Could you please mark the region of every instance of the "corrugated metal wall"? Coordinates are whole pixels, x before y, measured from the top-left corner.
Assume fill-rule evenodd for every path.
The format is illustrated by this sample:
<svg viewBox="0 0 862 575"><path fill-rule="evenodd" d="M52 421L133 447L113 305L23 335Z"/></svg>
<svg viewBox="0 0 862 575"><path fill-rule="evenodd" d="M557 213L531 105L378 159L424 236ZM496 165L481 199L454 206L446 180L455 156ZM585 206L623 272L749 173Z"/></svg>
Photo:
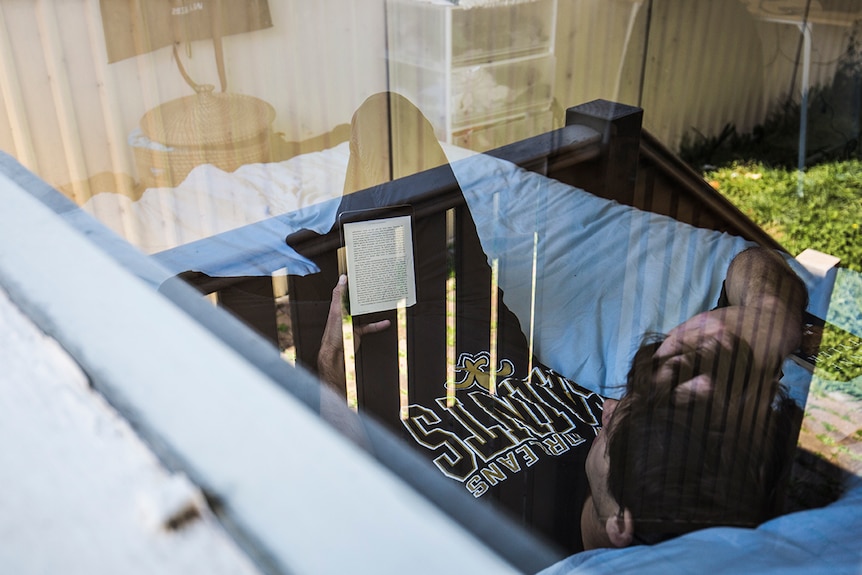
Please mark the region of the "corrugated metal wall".
<svg viewBox="0 0 862 575"><path fill-rule="evenodd" d="M792 94L798 99L801 89L803 54L799 25L804 18L805 1L786 2L751 0L560 0L556 53L558 57L557 98L561 103L580 102L599 97L644 107L644 126L674 149L684 135L695 129L705 135L716 135L726 123L734 123L742 132L762 121L770 106ZM824 20L822 10L810 10L812 41L810 53L810 87L830 82L840 57L845 53L854 20L862 17L862 4L848 1L841 6L843 19ZM773 11L784 15L784 21L775 21Z"/></svg>
<svg viewBox="0 0 862 575"><path fill-rule="evenodd" d="M554 99L559 109L600 97L645 107L645 126L673 149L685 133L715 134L729 121L744 131L762 119L769 105L800 88L802 53L798 25L767 21L778 0L558 0ZM166 101L190 94L168 49L107 65L99 0L0 0L0 148L81 203L91 196L94 178L122 193L131 189L139 176L127 140L145 112ZM321 134L349 120L353 110L371 93L386 89L385 0L322 1L282 0L270 1L274 28L225 38L225 53L230 89L268 101L277 111L273 127L290 142ZM846 46L850 27L817 21L812 29L810 85L829 81ZM217 83L212 45L197 41L183 50L184 63L192 76ZM846 10L860 10L851 1ZM837 24L850 24L850 16Z"/></svg>

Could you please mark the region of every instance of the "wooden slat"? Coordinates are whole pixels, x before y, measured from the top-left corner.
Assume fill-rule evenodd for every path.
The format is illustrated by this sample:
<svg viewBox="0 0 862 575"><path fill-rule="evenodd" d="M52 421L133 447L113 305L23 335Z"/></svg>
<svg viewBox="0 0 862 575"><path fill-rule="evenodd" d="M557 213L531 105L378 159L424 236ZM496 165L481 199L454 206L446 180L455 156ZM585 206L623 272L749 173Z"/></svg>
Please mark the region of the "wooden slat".
<svg viewBox="0 0 862 575"><path fill-rule="evenodd" d="M764 230L746 216L728 200L714 189L696 172L671 152L653 136L645 130L641 136L639 175L639 185L645 185L646 180L650 180L651 190L643 193L652 196L650 210L677 218L673 211L678 211L680 221L737 235L767 247L783 250L782 246ZM672 196L678 193L688 204L697 208L692 211L684 211L674 210ZM695 222L694 214L699 218ZM645 175L652 172L651 176Z"/></svg>

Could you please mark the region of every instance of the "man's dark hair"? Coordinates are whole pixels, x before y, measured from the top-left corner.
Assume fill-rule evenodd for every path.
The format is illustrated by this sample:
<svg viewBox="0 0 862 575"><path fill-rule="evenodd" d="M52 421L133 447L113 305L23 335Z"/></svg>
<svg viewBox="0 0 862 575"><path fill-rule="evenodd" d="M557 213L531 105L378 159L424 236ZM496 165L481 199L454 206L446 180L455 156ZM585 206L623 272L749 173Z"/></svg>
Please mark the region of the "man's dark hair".
<svg viewBox="0 0 862 575"><path fill-rule="evenodd" d="M634 541L642 543L654 543L701 528L720 525L753 527L780 513L802 411L777 383L778 366L759 366L746 342L736 337L731 351L706 347L690 350L684 367L676 368L670 381L658 381L657 374L661 364L654 356L663 339L652 335L637 351L627 378L627 391L614 413L607 446L609 460L608 491L622 508L629 508L634 520ZM709 376L710 387L688 388L693 377L703 374Z"/></svg>

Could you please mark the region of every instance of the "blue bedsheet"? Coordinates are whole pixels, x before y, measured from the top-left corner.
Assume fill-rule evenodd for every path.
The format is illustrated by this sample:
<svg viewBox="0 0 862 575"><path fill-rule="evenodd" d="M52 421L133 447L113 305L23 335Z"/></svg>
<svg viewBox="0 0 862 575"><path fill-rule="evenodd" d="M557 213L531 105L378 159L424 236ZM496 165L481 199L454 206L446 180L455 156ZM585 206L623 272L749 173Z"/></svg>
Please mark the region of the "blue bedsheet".
<svg viewBox="0 0 862 575"><path fill-rule="evenodd" d="M765 523L756 529L714 528L694 532L654 546L638 546L615 550L603 549L574 555L542 571L539 575L618 575L624 573L679 575L695 573L718 573L760 575L787 574L811 575L815 574L846 575L862 573L862 479L856 477L839 500L825 507L782 516Z"/></svg>

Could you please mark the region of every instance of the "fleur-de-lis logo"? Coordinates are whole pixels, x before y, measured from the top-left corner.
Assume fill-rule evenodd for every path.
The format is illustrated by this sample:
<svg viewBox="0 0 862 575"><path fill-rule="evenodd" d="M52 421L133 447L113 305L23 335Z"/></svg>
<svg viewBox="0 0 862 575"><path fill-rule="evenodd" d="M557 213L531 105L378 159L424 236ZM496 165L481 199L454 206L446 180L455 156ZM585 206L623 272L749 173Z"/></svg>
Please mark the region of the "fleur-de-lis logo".
<svg viewBox="0 0 862 575"><path fill-rule="evenodd" d="M465 390L477 384L487 391L491 392L492 375L496 382L510 376L514 373L514 368L512 363L506 359L501 360L499 367L495 372L488 369L490 363L490 359L487 353L484 352L476 356L471 356L467 354L463 354L459 359L458 363L455 367L456 371L463 374L462 378L450 386L456 390Z"/></svg>

